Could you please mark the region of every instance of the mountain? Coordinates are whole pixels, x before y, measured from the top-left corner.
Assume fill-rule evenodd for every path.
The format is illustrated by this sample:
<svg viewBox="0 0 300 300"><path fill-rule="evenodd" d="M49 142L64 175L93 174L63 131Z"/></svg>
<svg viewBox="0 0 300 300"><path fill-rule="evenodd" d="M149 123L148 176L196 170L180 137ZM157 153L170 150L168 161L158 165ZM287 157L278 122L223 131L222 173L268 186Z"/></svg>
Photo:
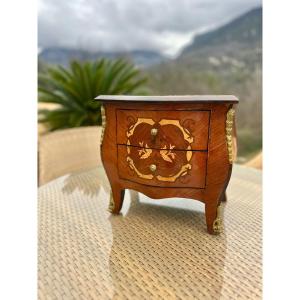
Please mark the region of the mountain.
<svg viewBox="0 0 300 300"><path fill-rule="evenodd" d="M262 8L258 7L250 11L227 24L215 30L199 35L195 36L192 44L188 46L182 51L182 55L208 47L222 47L234 44L235 45L251 46L255 45L257 46L261 46L262 34Z"/></svg>
<svg viewBox="0 0 300 300"><path fill-rule="evenodd" d="M261 148L262 144L262 7L254 9L224 25L207 33L195 36L191 44L184 48L179 56L174 60L161 63L146 70L149 78L149 86L153 94L235 94L240 100L237 111L239 146L240 155L247 156Z"/></svg>
<svg viewBox="0 0 300 300"><path fill-rule="evenodd" d="M228 71L230 75L235 70L246 72L252 72L257 69L261 69L262 51L262 7L254 9L221 27L207 33L195 36L193 42L185 48L183 50L176 63L192 65L194 69L211 70L213 69L223 73Z"/></svg>
<svg viewBox="0 0 300 300"><path fill-rule="evenodd" d="M144 68L155 65L167 60L168 59L157 52L145 50L136 50L128 52L91 52L83 50L54 47L52 48L46 48L41 50L39 54L39 60L51 64L60 64L66 66L68 65L71 59L86 60L93 60L103 58L108 58L113 59L123 57L131 61L139 67Z"/></svg>
<svg viewBox="0 0 300 300"><path fill-rule="evenodd" d="M151 78L157 78L157 83L154 87L155 90L164 93L169 93L174 90L183 93L199 92L204 89L208 92L219 92L220 89L227 93L243 84L248 79L257 73L261 73L262 63L262 8L260 7L250 11L225 25L212 31L196 36L191 44L182 50L182 53L174 60L164 62L149 69ZM221 80L225 85L222 87L219 85L219 91L214 83L213 81ZM175 77L179 80L180 84L173 85L173 81ZM207 87L205 80L212 84Z"/></svg>

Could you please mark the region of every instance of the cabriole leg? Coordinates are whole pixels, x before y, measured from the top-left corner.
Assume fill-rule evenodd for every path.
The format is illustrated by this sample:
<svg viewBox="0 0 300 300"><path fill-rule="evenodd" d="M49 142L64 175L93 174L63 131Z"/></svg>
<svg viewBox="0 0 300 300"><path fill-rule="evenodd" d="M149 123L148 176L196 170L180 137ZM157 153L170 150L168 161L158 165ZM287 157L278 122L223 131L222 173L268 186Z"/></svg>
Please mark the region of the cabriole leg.
<svg viewBox="0 0 300 300"><path fill-rule="evenodd" d="M221 200L223 202L227 202L227 194L228 193L224 192L222 197Z"/></svg>
<svg viewBox="0 0 300 300"><path fill-rule="evenodd" d="M222 218L220 208L220 197L221 191L219 190L215 190L207 193L205 197L205 212L207 228L208 233L213 234L218 234L222 232L223 227L222 222Z"/></svg>

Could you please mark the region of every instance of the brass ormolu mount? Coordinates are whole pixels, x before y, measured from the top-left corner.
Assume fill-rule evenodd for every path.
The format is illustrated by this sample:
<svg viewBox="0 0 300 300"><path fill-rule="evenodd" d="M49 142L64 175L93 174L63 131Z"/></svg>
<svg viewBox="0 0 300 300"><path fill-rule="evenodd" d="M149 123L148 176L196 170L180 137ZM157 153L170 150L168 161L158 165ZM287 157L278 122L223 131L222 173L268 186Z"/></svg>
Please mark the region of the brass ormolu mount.
<svg viewBox="0 0 300 300"><path fill-rule="evenodd" d="M228 110L226 120L226 137L228 152L229 163L232 164L233 162L233 138L232 134L233 130L234 120L235 110L231 108L231 109Z"/></svg>
<svg viewBox="0 0 300 300"><path fill-rule="evenodd" d="M112 191L110 191L110 195L109 204L108 210L111 214L112 213L115 207L115 204L113 199L113 195Z"/></svg>
<svg viewBox="0 0 300 300"><path fill-rule="evenodd" d="M102 126L102 130L100 140L100 145L101 145L103 141L104 135L106 124L106 116L105 109L102 103L101 108L101 112Z"/></svg>
<svg viewBox="0 0 300 300"><path fill-rule="evenodd" d="M216 218L213 223L213 230L215 234L221 234L219 233L223 232L223 225L222 216L222 212L221 203L217 208L217 214Z"/></svg>

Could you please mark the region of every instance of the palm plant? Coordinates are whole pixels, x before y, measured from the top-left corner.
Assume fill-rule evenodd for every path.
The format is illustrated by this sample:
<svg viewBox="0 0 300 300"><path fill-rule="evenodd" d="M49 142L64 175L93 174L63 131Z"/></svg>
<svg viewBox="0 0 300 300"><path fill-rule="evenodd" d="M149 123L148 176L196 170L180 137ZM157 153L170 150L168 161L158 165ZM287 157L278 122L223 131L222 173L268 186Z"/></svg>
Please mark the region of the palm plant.
<svg viewBox="0 0 300 300"><path fill-rule="evenodd" d="M59 66L47 68L46 72L39 74L39 102L58 104L57 109L39 109L39 122L45 122L50 131L58 129L101 124L101 118L100 109L101 103L93 100L98 94L140 94L144 92L142 89L147 78L142 77L140 71L127 61L120 59L114 61L105 59L93 62L85 62L71 61L69 69Z"/></svg>

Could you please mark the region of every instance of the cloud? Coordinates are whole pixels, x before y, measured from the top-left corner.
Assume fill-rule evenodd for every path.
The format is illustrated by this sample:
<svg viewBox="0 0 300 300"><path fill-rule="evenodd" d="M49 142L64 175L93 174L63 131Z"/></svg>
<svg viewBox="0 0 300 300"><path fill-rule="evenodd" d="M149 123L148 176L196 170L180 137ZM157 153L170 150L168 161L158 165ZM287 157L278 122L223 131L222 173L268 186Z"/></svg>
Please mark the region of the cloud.
<svg viewBox="0 0 300 300"><path fill-rule="evenodd" d="M254 7L261 5L261 0L140 0L64 0L40 0L38 22L38 38L40 47L63 47L78 48L96 51L128 51L138 49L144 49L157 51L170 55L175 54L186 44L190 41L194 34L222 24L232 19Z"/></svg>

